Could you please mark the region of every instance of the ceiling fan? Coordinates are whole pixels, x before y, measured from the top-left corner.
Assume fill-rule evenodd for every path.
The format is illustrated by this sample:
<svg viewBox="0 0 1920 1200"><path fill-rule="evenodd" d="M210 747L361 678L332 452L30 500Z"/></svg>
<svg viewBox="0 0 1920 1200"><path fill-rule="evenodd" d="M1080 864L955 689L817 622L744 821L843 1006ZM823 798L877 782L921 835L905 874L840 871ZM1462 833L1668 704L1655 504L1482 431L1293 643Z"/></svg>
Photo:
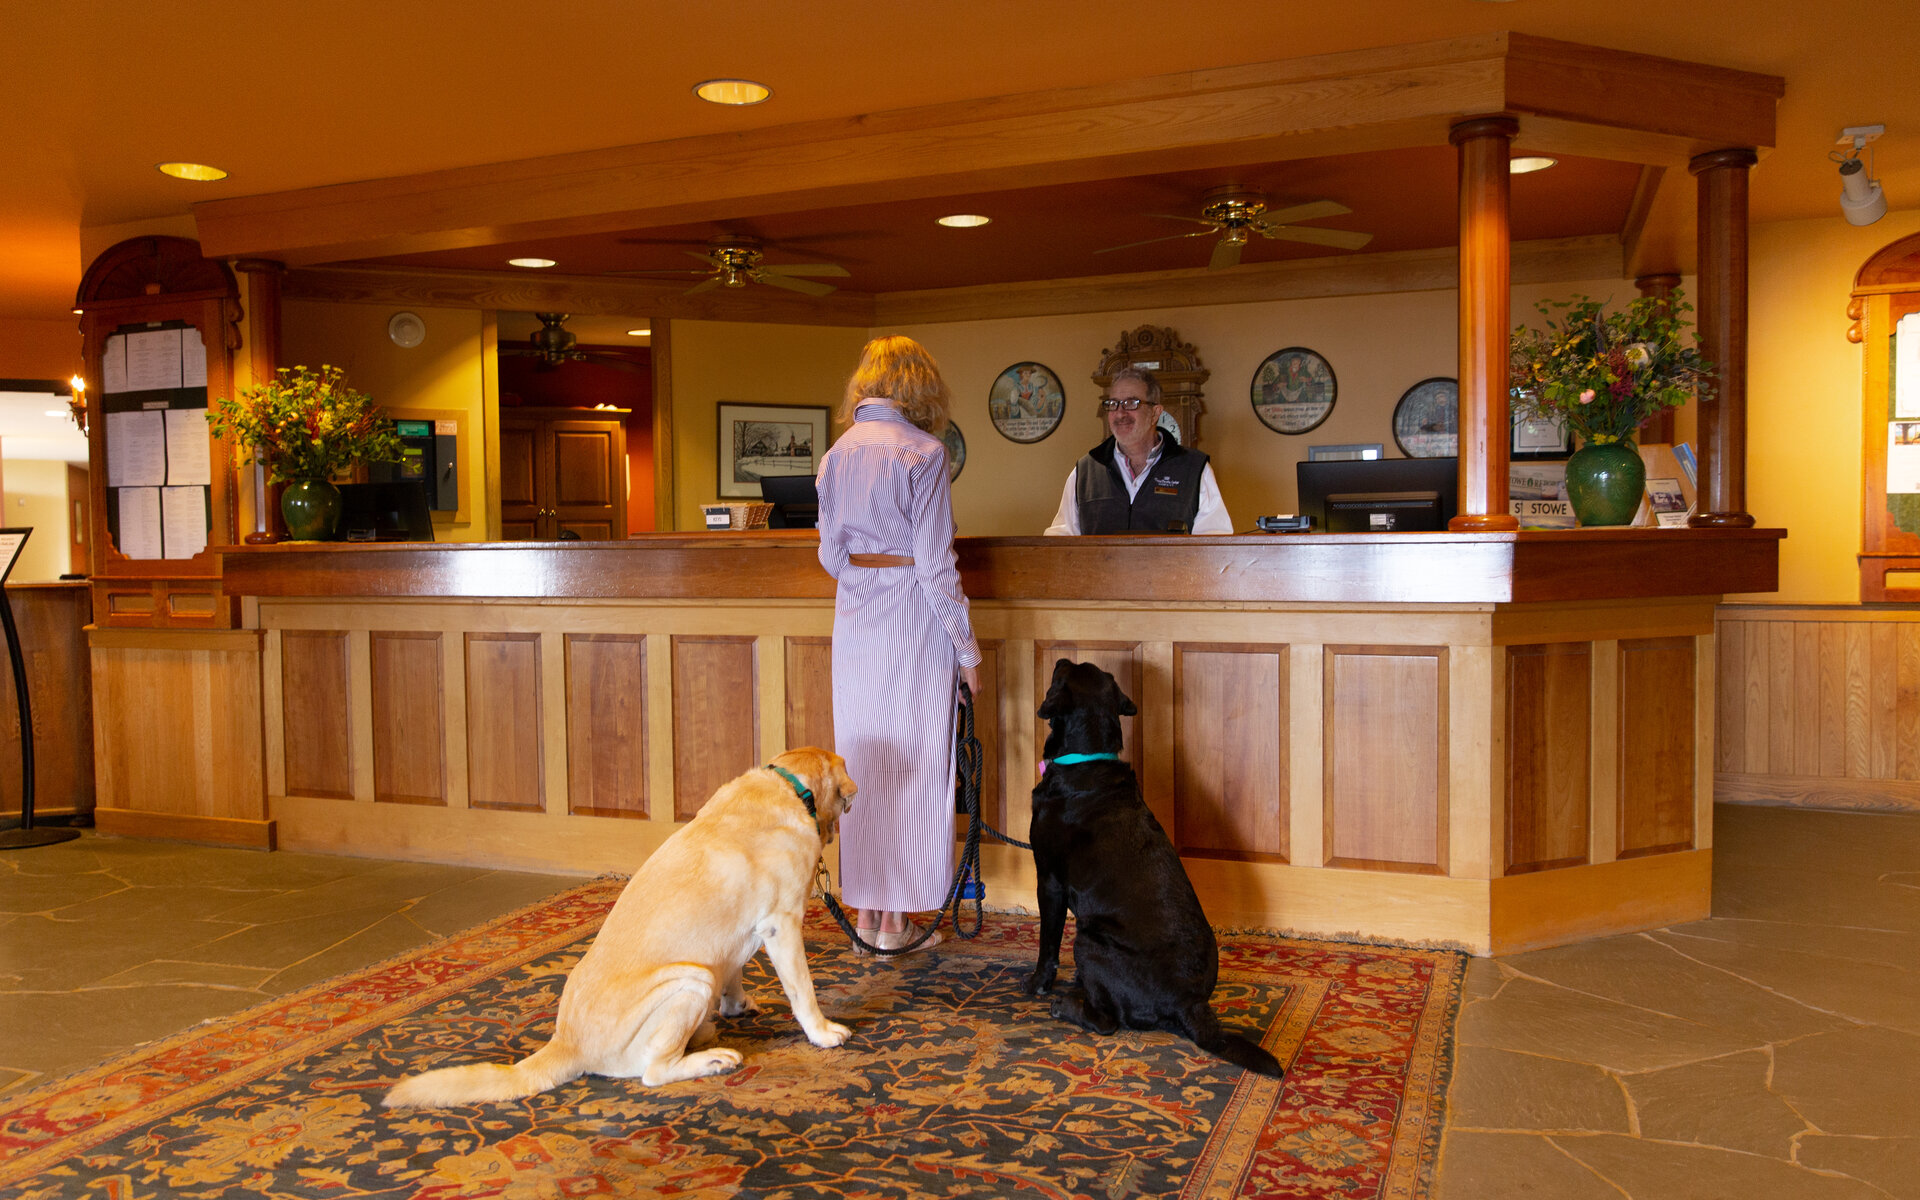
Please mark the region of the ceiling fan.
<svg viewBox="0 0 1920 1200"><path fill-rule="evenodd" d="M1265 194L1227 184L1206 192L1200 217L1165 214L1147 214L1154 217L1199 223L1206 229L1104 248L1098 254L1165 241L1219 235L1208 266L1216 270L1238 264L1251 233L1272 239L1355 250L1372 241L1372 234L1309 227L1291 223L1350 213L1348 206L1328 200L1310 202L1268 212Z"/></svg>
<svg viewBox="0 0 1920 1200"><path fill-rule="evenodd" d="M840 265L829 263L770 264L763 262L764 244L759 238L735 234L724 234L709 239L706 251L684 250L687 255L708 264L705 269L612 271L612 275L703 276L707 278L688 289L687 295L724 287L735 288L757 283L814 296L823 296L837 289L833 285L799 277L808 276L846 277L850 273Z"/></svg>
<svg viewBox="0 0 1920 1200"><path fill-rule="evenodd" d="M498 348L501 355L532 357L536 359L535 369L539 371L554 370L566 362L591 361L631 371L643 370L638 364L611 354L603 354L578 348L576 335L563 326L572 314L564 313L538 312L533 314L541 323L541 328L529 335L525 344L505 344Z"/></svg>

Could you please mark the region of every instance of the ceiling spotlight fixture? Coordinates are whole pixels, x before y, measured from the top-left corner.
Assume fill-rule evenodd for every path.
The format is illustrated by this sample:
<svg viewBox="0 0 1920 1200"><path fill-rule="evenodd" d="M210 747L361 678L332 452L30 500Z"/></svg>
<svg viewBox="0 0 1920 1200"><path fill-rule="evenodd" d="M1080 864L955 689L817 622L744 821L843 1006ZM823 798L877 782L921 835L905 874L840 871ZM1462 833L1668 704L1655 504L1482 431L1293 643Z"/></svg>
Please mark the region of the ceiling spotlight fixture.
<svg viewBox="0 0 1920 1200"><path fill-rule="evenodd" d="M732 106L748 106L762 103L770 97L772 91L764 85L750 80L733 78L708 80L695 85L693 91L700 98L711 103Z"/></svg>
<svg viewBox="0 0 1920 1200"><path fill-rule="evenodd" d="M1844 128L1837 140L1837 145L1850 148L1833 151L1829 157L1838 163L1842 186L1840 204L1843 215L1850 224L1861 226L1872 224L1882 218L1887 210L1887 203L1880 183L1872 178L1868 165L1859 158L1860 151L1886 132L1883 124Z"/></svg>
<svg viewBox="0 0 1920 1200"><path fill-rule="evenodd" d="M536 257L522 257L508 260L509 265L526 268L549 268L556 265L555 260Z"/></svg>
<svg viewBox="0 0 1920 1200"><path fill-rule="evenodd" d="M205 164L186 162L165 162L156 164L158 170L167 175L177 178L194 181L211 182L226 178L229 174L225 170Z"/></svg>
<svg viewBox="0 0 1920 1200"><path fill-rule="evenodd" d="M1510 174L1515 175L1531 173L1544 170L1556 165L1557 159L1546 156L1533 155L1511 158L1509 166Z"/></svg>
<svg viewBox="0 0 1920 1200"><path fill-rule="evenodd" d="M972 228L986 225L991 222L991 217L979 214L954 214L938 218L937 223L943 226L955 228Z"/></svg>

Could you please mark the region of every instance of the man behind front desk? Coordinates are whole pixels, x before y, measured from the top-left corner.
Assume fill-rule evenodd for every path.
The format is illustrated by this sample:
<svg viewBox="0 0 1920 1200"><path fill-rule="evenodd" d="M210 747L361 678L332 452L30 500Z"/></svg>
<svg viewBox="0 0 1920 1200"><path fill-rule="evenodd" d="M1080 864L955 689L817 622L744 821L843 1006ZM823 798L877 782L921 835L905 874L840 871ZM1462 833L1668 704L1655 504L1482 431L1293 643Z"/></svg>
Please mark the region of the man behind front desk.
<svg viewBox="0 0 1920 1200"><path fill-rule="evenodd" d="M1058 512L1045 534L1061 535L1157 532L1228 534L1234 530L1206 454L1182 447L1175 436L1158 428L1162 391L1156 379L1144 369L1125 367L1113 374L1100 405L1111 436L1081 459L1067 479Z"/></svg>

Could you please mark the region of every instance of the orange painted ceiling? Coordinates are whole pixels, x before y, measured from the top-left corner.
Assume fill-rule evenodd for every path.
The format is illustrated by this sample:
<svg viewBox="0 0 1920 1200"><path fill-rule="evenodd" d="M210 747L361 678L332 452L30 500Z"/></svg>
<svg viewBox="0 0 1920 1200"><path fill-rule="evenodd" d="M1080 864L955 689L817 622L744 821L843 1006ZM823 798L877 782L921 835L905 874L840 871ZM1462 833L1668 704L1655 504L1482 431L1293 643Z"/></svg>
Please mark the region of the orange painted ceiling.
<svg viewBox="0 0 1920 1200"><path fill-rule="evenodd" d="M493 1L330 0L326 5L263 4L249 0L135 6L104 0L0 0L9 45L8 102L0 105L0 318L62 320L90 250L110 244L121 226L186 215L196 202L975 98L1507 30L1784 76L1778 144L1751 177L1754 220L1838 219L1831 147L1842 125L1886 123L1874 164L1894 208L1920 206L1920 91L1910 83L1920 57L1920 2L1865 0L1840 8L1797 0L1620 0L1603 6L1587 0L1345 0L1341 3L1174 6L1137 0L982 0L968 5L911 5L892 0L736 0L728 5L591 0L550 7ZM1293 163L1241 179L1174 174L1062 188L1008 190L981 196L793 214L741 226L701 224L632 234L698 240L723 229L790 241L769 262L837 260L855 273L848 286L874 291L1203 265L1206 238L1093 257L1098 247L1180 230L1145 213L1194 211L1205 187L1239 181L1264 188L1279 201L1338 198L1356 211L1323 224L1376 233L1368 251L1450 244L1453 203L1449 156L1417 152ZM1515 183L1517 237L1617 231L1633 181L1612 164L1572 163ZM538 248L570 273L694 264L671 246L632 246L607 238ZM693 82L738 74L770 84L774 99L751 109L721 109L692 98ZM176 159L211 162L233 173L214 185L169 180L152 165ZM930 217L956 206L998 211L996 224L974 231L931 230ZM517 246L408 260L497 266ZM1245 261L1324 251L1259 242Z"/></svg>

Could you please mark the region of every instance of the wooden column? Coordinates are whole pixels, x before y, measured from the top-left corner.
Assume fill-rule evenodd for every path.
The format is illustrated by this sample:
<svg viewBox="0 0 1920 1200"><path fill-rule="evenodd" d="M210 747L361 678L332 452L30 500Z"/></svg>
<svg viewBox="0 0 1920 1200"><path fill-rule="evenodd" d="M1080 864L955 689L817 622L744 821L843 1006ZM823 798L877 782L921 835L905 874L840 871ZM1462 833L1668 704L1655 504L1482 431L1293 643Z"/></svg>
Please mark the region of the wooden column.
<svg viewBox="0 0 1920 1200"><path fill-rule="evenodd" d="M1701 353L1714 364L1715 394L1699 403L1698 500L1689 524L1696 527L1751 527L1755 518L1745 510L1747 337L1748 325L1748 170L1758 160L1754 149L1737 148L1716 151L1692 158L1688 169L1697 177L1699 285L1698 327Z"/></svg>
<svg viewBox="0 0 1920 1200"><path fill-rule="evenodd" d="M250 370L255 386L271 380L281 362L281 289L286 265L276 260L249 258L235 260L234 268L248 276L248 305L246 329ZM252 517L251 528L243 540L249 544L269 544L279 542L284 532L277 520L277 490L267 487L265 468L257 463L241 468L243 483L241 489Z"/></svg>
<svg viewBox="0 0 1920 1200"><path fill-rule="evenodd" d="M1651 417L1641 425L1638 439L1641 444L1672 444L1674 440L1674 409L1667 408ZM1677 274L1662 273L1639 276L1634 282L1641 295L1657 298L1664 303L1670 302L1673 293L1679 286L1682 278Z"/></svg>
<svg viewBox="0 0 1920 1200"><path fill-rule="evenodd" d="M1476 117L1453 125L1449 138L1459 149L1459 418L1459 511L1449 524L1455 531L1508 531L1520 527L1509 511L1509 460L1511 441L1509 403L1510 271L1510 142L1518 131L1518 121L1507 116Z"/></svg>

